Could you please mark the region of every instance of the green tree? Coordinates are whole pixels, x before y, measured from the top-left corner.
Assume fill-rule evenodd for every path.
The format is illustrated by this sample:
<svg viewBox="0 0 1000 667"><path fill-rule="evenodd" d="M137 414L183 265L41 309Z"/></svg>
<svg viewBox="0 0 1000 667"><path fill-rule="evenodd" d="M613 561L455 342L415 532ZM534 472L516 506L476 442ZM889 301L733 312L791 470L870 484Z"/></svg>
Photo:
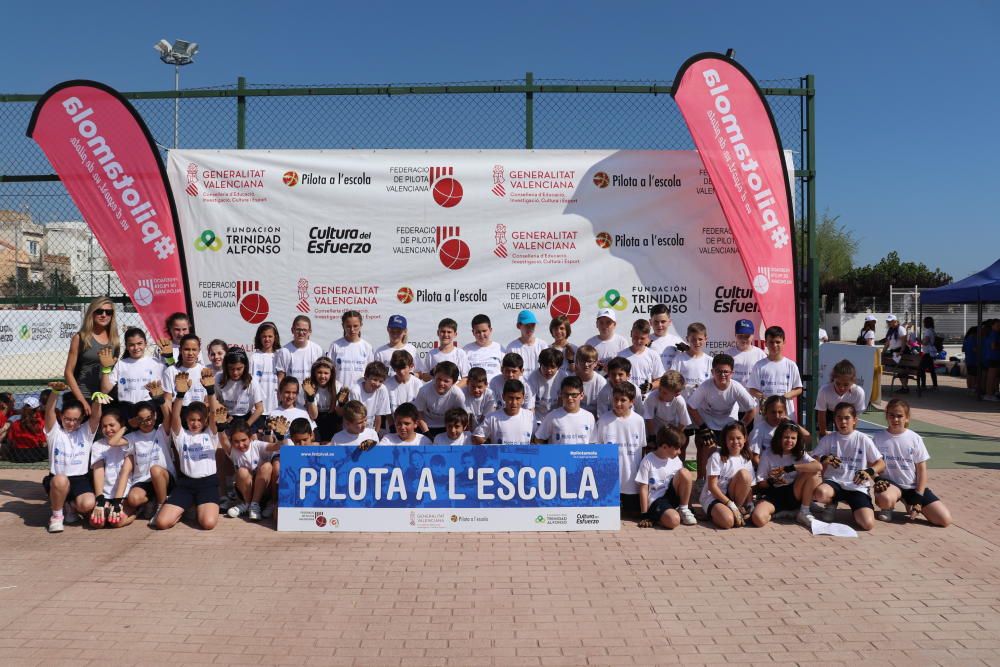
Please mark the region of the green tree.
<svg viewBox="0 0 1000 667"><path fill-rule="evenodd" d="M36 281L20 280L14 275L8 276L0 289L4 296L13 296L39 298L51 298L57 301L61 298L79 296L79 291L74 282L60 271L55 271L43 281Z"/></svg>
<svg viewBox="0 0 1000 667"><path fill-rule="evenodd" d="M888 297L890 286L903 287L915 286L922 287L936 287L948 284L954 279L939 269L932 270L922 263L903 262L896 251L892 251L876 264L855 268L849 271L841 278L830 283L831 292L844 292L846 296L846 306L848 311L860 310L862 306L861 300L865 297Z"/></svg>
<svg viewBox="0 0 1000 667"><path fill-rule="evenodd" d="M839 222L839 216L831 216L828 212L823 214L822 220L817 224L816 231L817 258L820 275L819 277L821 289L826 284L843 277L854 268L854 259L860 243L854 236L853 232Z"/></svg>

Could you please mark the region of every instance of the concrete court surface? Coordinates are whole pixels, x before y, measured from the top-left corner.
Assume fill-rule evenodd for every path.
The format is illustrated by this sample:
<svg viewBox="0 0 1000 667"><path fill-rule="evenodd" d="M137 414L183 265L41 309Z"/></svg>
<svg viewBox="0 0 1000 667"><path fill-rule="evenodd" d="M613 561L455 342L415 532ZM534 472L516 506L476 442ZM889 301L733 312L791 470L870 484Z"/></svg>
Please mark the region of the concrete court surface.
<svg viewBox="0 0 1000 667"><path fill-rule="evenodd" d="M769 664L773 663L921 665L1000 664L1000 518L995 509L1000 492L1000 409L962 398L959 388L944 387L914 400L916 419L940 432L929 440L934 458L948 467L931 470L931 486L951 508L956 524L943 530L921 522L882 524L853 540L813 536L793 523L718 532L704 523L674 531L642 530L628 520L618 533L360 534L277 534L271 526L223 518L215 532L202 532L185 525L160 533L138 524L116 531L68 527L62 535L47 535L40 469L0 469L0 664L116 664L535 665ZM848 510L840 509L837 520L848 522Z"/></svg>

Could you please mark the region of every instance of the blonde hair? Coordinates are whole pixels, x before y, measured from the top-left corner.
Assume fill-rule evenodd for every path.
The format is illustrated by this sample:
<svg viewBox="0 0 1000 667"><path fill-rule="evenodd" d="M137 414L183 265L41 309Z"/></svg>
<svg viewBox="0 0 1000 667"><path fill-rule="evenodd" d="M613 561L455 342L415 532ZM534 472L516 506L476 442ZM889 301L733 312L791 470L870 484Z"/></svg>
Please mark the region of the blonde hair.
<svg viewBox="0 0 1000 667"><path fill-rule="evenodd" d="M120 353L120 339L116 317L116 310L113 302L108 296L101 296L92 300L86 309L81 327L78 332L81 343L81 354L85 349L90 347L94 340L94 312L106 304L111 307L112 312L111 319L107 327L108 343L113 349L113 353L116 358Z"/></svg>

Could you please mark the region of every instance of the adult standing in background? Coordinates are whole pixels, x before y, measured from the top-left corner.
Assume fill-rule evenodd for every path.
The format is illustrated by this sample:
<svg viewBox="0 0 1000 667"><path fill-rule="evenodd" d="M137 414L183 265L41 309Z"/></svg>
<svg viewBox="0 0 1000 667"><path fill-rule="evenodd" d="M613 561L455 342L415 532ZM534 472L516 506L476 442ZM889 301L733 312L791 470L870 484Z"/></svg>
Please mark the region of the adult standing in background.
<svg viewBox="0 0 1000 667"><path fill-rule="evenodd" d="M920 369L921 373L929 372L933 383L934 388L938 386L938 382L935 370L934 360L937 356L938 352L934 318L927 315L923 320L923 328L920 340L921 350Z"/></svg>
<svg viewBox="0 0 1000 667"><path fill-rule="evenodd" d="M99 350L110 346L116 359L120 354L120 342L115 307L109 297L96 297L89 305L84 315L80 330L72 338L64 372L66 382L75 398L81 403L84 413L89 416L90 412L90 398L93 393L100 391L101 364L98 357Z"/></svg>

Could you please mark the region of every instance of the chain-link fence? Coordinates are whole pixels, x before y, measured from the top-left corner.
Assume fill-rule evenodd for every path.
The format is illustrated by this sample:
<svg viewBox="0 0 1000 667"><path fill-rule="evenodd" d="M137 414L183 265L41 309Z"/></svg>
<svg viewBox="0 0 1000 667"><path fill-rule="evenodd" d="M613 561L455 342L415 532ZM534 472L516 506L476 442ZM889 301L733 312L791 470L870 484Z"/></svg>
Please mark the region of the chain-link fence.
<svg viewBox="0 0 1000 667"><path fill-rule="evenodd" d="M486 149L693 149L693 142L671 94L671 81L578 81L534 79L530 74L523 80L481 81L440 84L295 86L239 83L205 89L126 93L165 152L173 144L175 104L179 119L179 146L184 148L395 149L481 148ZM131 306L104 254L37 145L24 135L38 95L0 95L0 390L36 393L45 380L61 376L73 317L79 326L80 307L96 295L110 295L127 310ZM813 128L809 126L813 93L810 78L761 81L785 148L793 152L796 171L794 194L797 216L808 221L815 217L809 182L814 173ZM799 270L804 304L813 292L807 289L806 272ZM803 331L816 328L809 311L802 310ZM800 224L795 242L805 243L810 225Z"/></svg>

